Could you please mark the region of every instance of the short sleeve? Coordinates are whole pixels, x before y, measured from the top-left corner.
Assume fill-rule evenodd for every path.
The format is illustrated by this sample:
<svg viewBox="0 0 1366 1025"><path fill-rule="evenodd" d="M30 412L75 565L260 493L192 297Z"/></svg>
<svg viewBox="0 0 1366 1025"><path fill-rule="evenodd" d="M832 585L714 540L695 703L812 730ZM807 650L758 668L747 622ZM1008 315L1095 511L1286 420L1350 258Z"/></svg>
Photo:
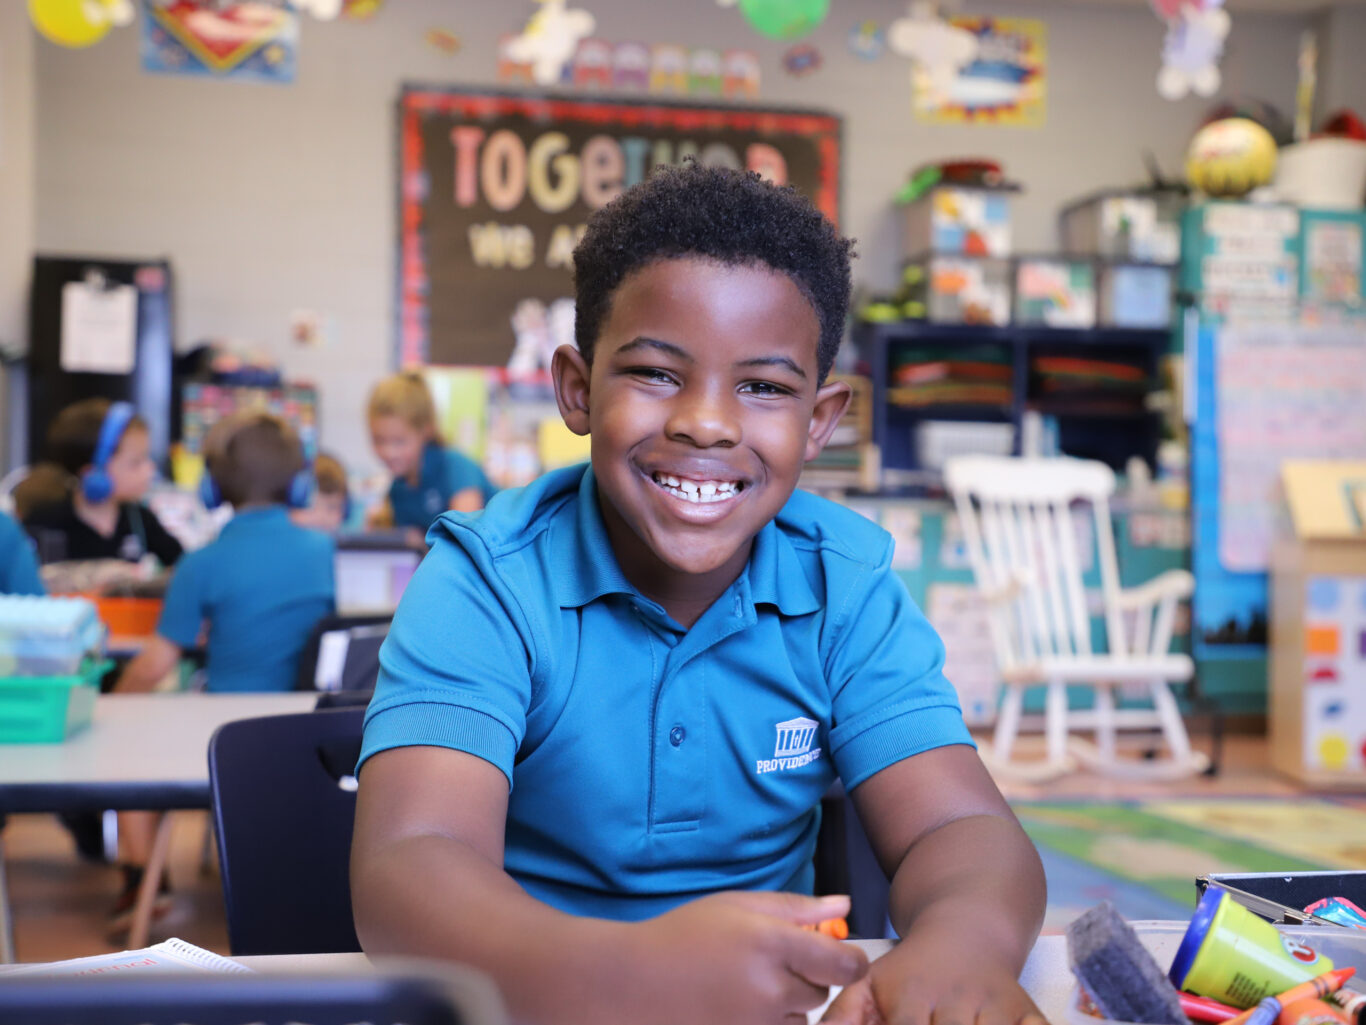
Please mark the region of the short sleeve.
<svg viewBox="0 0 1366 1025"><path fill-rule="evenodd" d="M512 596L500 585L482 543L470 534L468 549L448 531L459 530L439 521L428 537L432 546L405 590L380 655L381 667L376 690L367 712L360 764L381 750L409 746L441 746L474 754L499 768L511 782L515 757L524 735L531 694L531 647L524 639L528 634Z"/></svg>
<svg viewBox="0 0 1366 1025"><path fill-rule="evenodd" d="M148 550L154 555L162 565L169 568L177 564L183 554L183 548L179 541L166 529L152 511L144 506L139 511L143 519Z"/></svg>
<svg viewBox="0 0 1366 1025"><path fill-rule="evenodd" d="M213 549L209 548L182 558L173 571L163 604L163 608L157 627L157 633L183 649L194 647L198 640L203 623L208 616L208 597L206 591L208 577L204 554Z"/></svg>
<svg viewBox="0 0 1366 1025"><path fill-rule="evenodd" d="M497 491L477 462L457 450L449 449L446 452L446 478L451 497L468 488L479 488L486 502Z"/></svg>
<svg viewBox="0 0 1366 1025"><path fill-rule="evenodd" d="M881 562L870 573L862 598L844 613L827 664L833 699L833 725L830 736L832 759L845 786L851 789L892 763L933 748L957 744L972 744L954 689L943 674L945 650L942 642L890 567L890 545Z"/></svg>
<svg viewBox="0 0 1366 1025"><path fill-rule="evenodd" d="M0 513L0 562L0 594L42 596L45 592L39 574L37 561L32 540L11 520Z"/></svg>

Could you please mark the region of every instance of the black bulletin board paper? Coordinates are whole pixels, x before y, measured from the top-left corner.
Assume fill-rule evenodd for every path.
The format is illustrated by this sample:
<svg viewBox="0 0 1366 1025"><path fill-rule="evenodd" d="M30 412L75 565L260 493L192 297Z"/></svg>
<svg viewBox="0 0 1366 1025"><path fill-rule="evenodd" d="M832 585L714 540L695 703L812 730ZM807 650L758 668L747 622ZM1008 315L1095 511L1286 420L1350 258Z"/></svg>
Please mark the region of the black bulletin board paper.
<svg viewBox="0 0 1366 1025"><path fill-rule="evenodd" d="M794 185L834 221L838 214L841 122L837 116L811 111L644 102L405 86L399 102L399 172L398 364L506 365L514 347L511 316L520 301L535 298L547 304L573 294L570 253L591 213L656 166L694 156L702 162L754 168L769 178Z"/></svg>

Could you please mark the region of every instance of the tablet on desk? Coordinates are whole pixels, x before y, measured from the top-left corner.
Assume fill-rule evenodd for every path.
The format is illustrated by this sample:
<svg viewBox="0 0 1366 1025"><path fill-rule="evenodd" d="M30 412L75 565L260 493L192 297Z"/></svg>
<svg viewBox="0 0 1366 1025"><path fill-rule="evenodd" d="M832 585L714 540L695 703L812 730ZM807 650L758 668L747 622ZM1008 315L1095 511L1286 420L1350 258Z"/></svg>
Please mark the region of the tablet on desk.
<svg viewBox="0 0 1366 1025"><path fill-rule="evenodd" d="M392 614L424 553L409 545L401 530L373 534L343 535L337 538L334 571L337 612L341 615Z"/></svg>

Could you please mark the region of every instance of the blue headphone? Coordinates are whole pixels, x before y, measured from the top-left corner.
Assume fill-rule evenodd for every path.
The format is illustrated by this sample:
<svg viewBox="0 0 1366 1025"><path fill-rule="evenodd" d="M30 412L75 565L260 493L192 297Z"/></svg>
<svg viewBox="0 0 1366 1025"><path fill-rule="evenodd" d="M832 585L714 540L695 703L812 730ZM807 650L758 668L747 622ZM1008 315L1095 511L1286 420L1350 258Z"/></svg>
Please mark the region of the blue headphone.
<svg viewBox="0 0 1366 1025"><path fill-rule="evenodd" d="M311 503L314 487L314 478L310 469L306 467L294 474L290 481L286 498L287 505L292 508L305 508ZM210 471L206 459L204 471L199 482L198 495L205 508L211 510L215 509L225 502L220 488ZM230 446L232 438L230 438L224 448Z"/></svg>
<svg viewBox="0 0 1366 1025"><path fill-rule="evenodd" d="M113 495L114 486L107 469L109 461L117 450L119 443L135 415L134 407L130 403L120 401L111 404L101 424L91 466L81 474L81 486L84 497L92 504L102 503Z"/></svg>

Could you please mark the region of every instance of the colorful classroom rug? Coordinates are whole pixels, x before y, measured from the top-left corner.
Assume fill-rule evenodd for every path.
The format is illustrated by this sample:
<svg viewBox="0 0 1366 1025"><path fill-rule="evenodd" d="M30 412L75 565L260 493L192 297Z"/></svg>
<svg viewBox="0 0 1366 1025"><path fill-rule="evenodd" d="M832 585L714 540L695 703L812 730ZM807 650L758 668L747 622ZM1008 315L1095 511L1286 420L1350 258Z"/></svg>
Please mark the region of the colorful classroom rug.
<svg viewBox="0 0 1366 1025"><path fill-rule="evenodd" d="M1109 802L1014 802L1014 809L1042 856L1050 890L1044 931L1057 932L1088 907L1108 898L1128 919L1188 919L1195 902L1194 878L1210 873L1320 870L1338 868L1366 869L1366 801L1313 798L1230 798L1214 799Z"/></svg>

